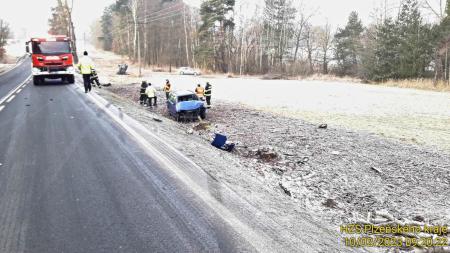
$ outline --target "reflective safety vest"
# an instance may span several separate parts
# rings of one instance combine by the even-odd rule
[[[206,97],[211,97],[212,93],[212,86],[210,85],[211,86],[207,87],[204,93]]]
[[[201,97],[205,97],[204,96],[205,91],[203,87],[197,87],[195,91],[197,95],[197,96]]]
[[[81,74],[92,74],[92,72],[94,68],[93,61],[87,56],[83,56],[80,60],[78,65],[79,71],[80,69]]]
[[[150,86],[146,89],[145,93],[147,96],[151,98],[156,97],[156,92],[157,92],[155,88],[151,86]]]
[[[166,84],[163,90],[165,90],[163,91],[167,93],[171,91],[171,86],[170,86]]]

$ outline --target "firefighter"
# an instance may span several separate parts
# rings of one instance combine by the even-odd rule
[[[102,89],[100,88],[102,88],[99,79],[97,72],[95,69],[92,69],[91,78],[90,77],[91,83],[91,85],[96,84],[98,88]]]
[[[207,108],[211,108],[211,104],[212,90],[212,85],[208,82],[207,81],[205,88],[205,92],[204,92],[206,99],[207,104]]]
[[[146,94],[146,90],[148,86],[147,82],[145,81],[143,81],[141,85],[140,92],[140,104],[143,105],[147,103],[147,98],[148,98]]]
[[[151,83],[149,83],[147,88],[145,92],[148,98],[148,104],[151,108],[152,104],[152,99],[153,101],[153,106],[157,106],[157,92],[155,88],[153,87]]]
[[[88,52],[86,51],[84,51],[83,56],[80,60],[78,65],[78,69],[79,69],[83,77],[83,80],[85,89],[85,93],[86,93],[90,92],[92,88],[91,81],[92,69],[93,71],[94,67],[92,59],[88,56]]]
[[[170,80],[166,80],[166,83],[163,90],[164,90],[166,97],[167,101],[169,99],[169,95],[171,91],[171,85],[169,81]]]
[[[196,90],[195,88],[195,92],[200,99],[203,100],[204,100],[205,93],[205,89],[199,84],[198,83]]]

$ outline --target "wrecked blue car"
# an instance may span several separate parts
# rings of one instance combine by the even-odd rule
[[[196,121],[199,117],[204,120],[206,117],[206,109],[203,101],[201,101],[195,93],[191,91],[174,91],[170,93],[169,98],[167,102],[167,107],[170,115],[174,117],[178,121]]]

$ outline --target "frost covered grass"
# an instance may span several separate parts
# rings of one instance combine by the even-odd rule
[[[115,75],[119,63],[128,62],[125,58],[106,52],[94,53],[94,59],[99,66],[100,77],[105,76],[117,88],[135,83],[135,89],[128,92],[138,93],[138,84],[143,80],[149,81],[157,87],[162,87],[166,79],[170,79],[174,89],[181,90],[194,90],[197,83],[204,84],[208,81],[213,84],[213,102],[218,99],[232,103],[240,103],[258,109],[297,119],[302,119],[315,124],[325,123],[358,131],[368,132],[414,144],[437,146],[446,150],[450,150],[450,112],[444,108],[450,108],[450,94],[446,92],[438,92],[415,89],[409,89],[393,87],[400,84],[391,84],[391,88],[381,85],[370,85],[358,83],[358,80],[337,78],[329,81],[330,76],[314,76],[309,79],[297,80],[264,80],[252,77],[232,78],[223,75],[181,76],[174,73],[154,72],[149,68],[143,70],[142,77],[139,77],[136,65],[130,63],[129,75],[125,76]],[[432,84],[432,80],[423,80],[414,82],[418,85]]]
[[[292,212],[285,205],[289,204],[312,213],[314,217],[334,226],[357,221],[372,213],[382,211],[390,214],[397,219],[414,219],[421,216],[427,222],[434,224],[449,223],[448,209],[449,153],[428,146],[436,146],[450,151],[450,112],[442,108],[450,108],[450,97],[448,93],[361,84],[343,80],[263,80],[255,78],[229,78],[222,76],[192,77],[144,70],[142,78],[138,77],[135,65],[130,65],[130,76],[114,76],[116,62],[108,60],[103,66],[99,66],[108,77],[114,80],[112,88],[102,89],[101,93],[115,104],[119,104],[123,111],[149,126],[154,131],[168,138],[170,142],[180,146],[185,154],[192,158],[202,154],[202,159],[195,159],[202,168],[222,181],[227,182],[238,192],[248,194],[263,207],[273,210],[274,218],[295,233],[304,211]],[[179,124],[168,116],[164,103],[163,94],[159,94],[159,107],[147,108],[137,105],[139,81],[145,79],[160,87],[169,78],[176,89],[193,89],[196,83],[212,82],[214,86],[213,109],[208,112],[209,129],[197,130],[194,124]],[[239,143],[234,154],[224,153],[211,148],[209,142],[214,132],[226,133],[233,142]],[[163,122],[154,123],[153,114],[163,118]],[[329,129],[318,129],[319,123],[328,123]],[[270,194],[278,195],[273,199]]]

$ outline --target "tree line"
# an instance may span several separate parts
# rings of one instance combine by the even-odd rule
[[[449,79],[448,46],[450,40],[450,19],[449,0],[444,12],[437,14],[436,22],[427,22],[422,13],[423,5],[417,0],[403,0],[396,14],[392,16],[381,14],[370,24],[364,26],[357,12],[350,13],[347,24],[333,32],[330,23],[319,26],[311,24],[313,13],[309,13],[297,0],[265,0],[263,7],[251,8],[248,3],[236,6],[235,0],[205,0],[199,9],[190,7],[179,0],[117,0],[105,9],[94,35],[98,43],[103,49],[127,56],[142,65],[149,65],[175,67],[190,66],[216,72],[244,74],[308,75],[317,73],[356,77],[368,80],[381,81],[391,79],[418,78],[432,77],[436,79]]]
[[[72,17],[74,2],[73,0],[70,1],[66,0],[57,0],[56,6],[51,8],[51,12],[52,12],[51,16],[48,21],[49,25],[49,35],[65,35],[71,39],[71,44],[74,54],[74,58],[75,62],[78,62],[77,48],[76,37],[75,29]]]
[[[7,43],[7,39],[9,39],[11,35],[11,32],[8,23],[7,23],[2,19],[0,19],[0,60],[4,59],[5,51],[4,47],[5,47]]]

